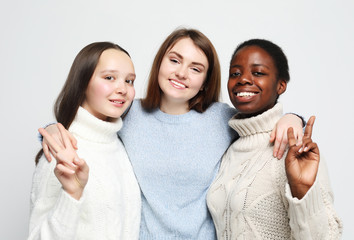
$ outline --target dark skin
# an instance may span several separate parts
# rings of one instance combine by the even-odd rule
[[[307,192],[315,182],[318,170],[320,158],[320,154],[319,149],[316,143],[312,142],[311,135],[312,137],[312,131],[315,118],[316,117],[312,116],[307,123],[303,140],[303,146],[296,146],[296,140],[293,133],[293,129],[289,128],[287,133],[290,147],[285,160],[285,164],[286,172],[288,180],[291,190],[293,196],[301,199]]]
[[[258,115],[272,108],[281,94],[285,92],[287,84],[286,81],[277,78],[277,70],[273,60],[267,52],[258,46],[248,46],[239,50],[232,61],[230,67],[230,72],[228,84],[229,97],[234,106],[240,113],[240,118],[247,118]],[[304,196],[314,183],[317,175],[319,165],[320,157],[318,146],[311,140],[313,125],[316,117],[311,117],[307,123],[304,136],[301,145],[297,146],[297,141],[294,135],[293,128],[289,128],[287,132],[289,143],[289,150],[285,159],[285,167],[286,173],[293,197],[300,199]]]

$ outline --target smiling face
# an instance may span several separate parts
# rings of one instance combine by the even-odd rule
[[[190,38],[182,38],[170,49],[165,54],[162,60],[158,76],[158,80],[159,86],[162,91],[161,105],[161,109],[165,106],[173,104],[181,106],[188,112],[188,104],[190,99],[197,95],[202,88],[209,67],[207,58],[203,51],[195,45]]]
[[[263,49],[257,46],[246,46],[238,51],[231,62],[230,67],[228,85],[228,90],[230,99],[235,108],[239,111],[241,117],[245,118],[258,115],[273,107],[275,104],[279,95],[283,93],[286,89],[286,81],[277,79],[277,70],[271,56]]]
[[[105,121],[115,120],[121,116],[131,103],[135,95],[135,90],[133,84],[135,77],[135,73],[133,64],[129,56],[122,51],[114,49],[109,49],[102,52],[97,65],[88,85],[82,107],[98,118]]]

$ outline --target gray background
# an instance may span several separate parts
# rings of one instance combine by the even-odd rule
[[[1,0],[0,15],[0,51],[1,85],[0,89],[1,129],[0,155],[2,158],[0,172],[1,195],[0,239],[26,239],[28,230],[29,199],[34,162],[34,157],[40,146],[36,138],[37,128],[54,120],[52,106],[64,82],[74,57],[83,46],[95,41],[112,41],[118,43],[129,51],[135,65],[137,76],[136,85],[137,97],[143,96],[151,63],[159,46],[168,34],[178,26],[194,27],[206,34],[214,44],[218,52],[222,66],[222,85],[223,101],[229,103],[226,86],[230,56],[237,44],[249,38],[258,37],[272,40],[283,48],[289,59],[291,74],[291,78],[287,92],[279,99],[285,106],[285,110],[302,114],[308,119],[312,114],[317,116],[313,139],[319,143],[321,154],[327,159],[332,185],[335,195],[335,206],[345,225],[343,239],[354,239],[353,219],[353,189],[352,185],[353,159],[349,155],[353,146],[354,88],[354,34],[354,1],[336,0],[290,1],[281,0],[225,1],[193,1],[189,0],[169,1],[116,1],[64,0],[60,1],[18,0],[7,1]]]

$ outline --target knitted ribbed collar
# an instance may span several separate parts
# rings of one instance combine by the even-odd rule
[[[154,112],[154,116],[159,120],[163,122],[174,124],[183,124],[192,121],[199,113],[194,110],[191,110],[186,113],[177,115],[169,114],[165,113],[159,109],[156,109]]]
[[[117,139],[117,133],[121,128],[123,123],[121,117],[114,122],[109,122],[103,121],[95,117],[91,114],[85,109],[80,106],[73,122],[68,130],[76,135],[80,136],[82,138],[92,142],[103,143],[109,143]]]
[[[263,133],[271,133],[271,132],[280,118],[282,117],[283,112],[283,108],[281,103],[277,103],[274,107],[266,111],[259,115],[250,118],[242,119],[237,119],[237,113],[229,122],[229,126],[231,127],[239,134],[240,138],[243,138]]]

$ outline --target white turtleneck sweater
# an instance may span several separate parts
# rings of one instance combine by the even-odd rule
[[[219,173],[210,188],[207,197],[207,203],[215,225],[218,239],[331,239],[339,239],[341,235],[342,225],[334,210],[333,203],[333,194],[330,187],[328,175],[324,160],[321,158],[319,169],[315,183],[301,200],[292,197],[289,185],[287,181],[284,162],[286,153],[280,161],[273,157],[273,147],[269,142],[271,132],[275,125],[282,115],[282,106],[279,102],[271,109],[257,116],[246,119],[237,119],[237,114],[229,121],[229,125],[239,134],[240,138],[231,145],[223,157]]]
[[[69,129],[78,142],[78,156],[86,161],[90,169],[88,182],[84,190],[83,197],[78,201],[65,192],[53,171],[56,165],[55,159],[50,163],[42,156],[34,172],[31,196],[31,208],[29,232],[29,239],[43,239],[47,240],[64,239],[95,239],[125,239],[129,240],[138,239],[139,235],[141,208],[140,190],[131,165],[123,145],[115,133],[123,126],[121,118],[114,122],[107,122],[99,120],[84,109],[80,107],[74,120]]]

